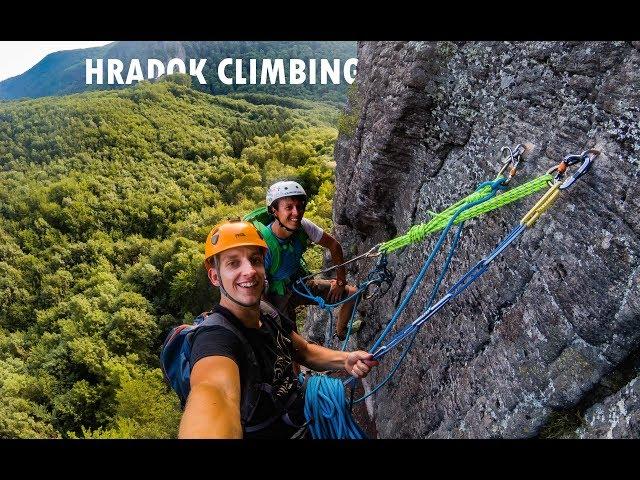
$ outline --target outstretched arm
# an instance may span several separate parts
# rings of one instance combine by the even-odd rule
[[[309,343],[303,337],[293,331],[291,337],[294,347],[296,360],[307,367],[317,371],[343,369],[349,374],[355,377],[364,378],[370,371],[371,367],[376,366],[380,363],[373,359],[373,355],[364,351],[358,351],[346,352],[329,349],[316,344]]]
[[[178,438],[219,438],[232,439],[242,438],[242,430],[240,418],[240,378],[238,366],[234,361],[227,357],[221,356],[209,356],[201,359],[193,366],[190,379],[191,389],[181,421],[178,434]]]

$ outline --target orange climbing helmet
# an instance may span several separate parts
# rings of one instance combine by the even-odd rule
[[[268,247],[262,236],[252,223],[235,219],[221,222],[214,226],[208,235],[205,244],[205,268],[211,268],[211,258],[221,252],[233,248],[243,246],[257,246],[266,250]]]

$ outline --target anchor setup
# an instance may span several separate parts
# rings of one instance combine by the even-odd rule
[[[421,327],[488,270],[491,263],[528,230],[534,226],[539,218],[544,213],[589,170],[600,152],[594,149],[588,149],[579,154],[568,155],[557,165],[538,177],[512,189],[508,188],[527,149],[523,144],[512,148],[502,147],[503,164],[495,180],[480,183],[474,192],[433,216],[428,222],[412,226],[406,233],[388,241],[376,245],[366,252],[345,262],[298,279],[292,287],[296,293],[314,301],[329,314],[329,338],[332,338],[333,308],[354,299],[355,303],[342,349],[346,348],[359,301],[387,292],[395,276],[388,268],[388,255],[399,252],[407,246],[421,242],[430,234],[441,231],[436,243],[400,304],[374,343],[368,350],[376,360],[380,360],[396,347],[405,344],[404,350],[386,378],[360,398],[354,399],[355,377],[344,380],[316,373],[307,379],[305,397],[305,415],[313,438],[365,438],[365,434],[351,417],[351,406],[374,394],[392,378],[410,350]],[[439,300],[435,301],[460,239],[464,222],[534,194],[547,186],[547,191],[497,246],[454,283]],[[328,305],[322,298],[314,296],[306,285],[305,280],[359,260],[377,257],[377,261],[368,275],[358,286],[356,292],[340,302]],[[392,336],[387,338],[418,288],[454,224],[457,228],[445,260],[422,313]],[[350,400],[346,401],[345,386],[351,386]]]

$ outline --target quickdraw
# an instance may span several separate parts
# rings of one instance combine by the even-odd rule
[[[382,358],[390,350],[414,330],[416,330],[446,305],[450,301],[459,295],[488,269],[490,263],[497,257],[527,229],[532,227],[543,213],[551,207],[559,196],[560,192],[569,188],[583,175],[590,169],[594,159],[601,153],[593,148],[578,155],[569,155],[557,166],[550,170],[557,172],[551,187],[545,194],[527,213],[520,222],[491,253],[481,260],[452,286],[449,290],[439,301],[393,337],[386,345],[381,346],[372,353],[376,359]],[[562,180],[569,166],[576,165],[580,161],[582,162],[578,170],[563,182]]]
[[[341,349],[345,349],[351,333],[356,311],[361,298],[368,300],[374,296],[384,294],[390,287],[394,274],[387,269],[387,254],[409,244],[421,241],[428,233],[442,229],[442,233],[434,252],[423,268],[396,315],[392,319],[388,328],[392,326],[425,274],[451,226],[495,208],[500,205],[482,209],[483,205],[494,199],[499,192],[507,189],[507,184],[515,175],[525,153],[532,149],[532,145],[518,144],[515,148],[503,147],[501,151],[503,165],[493,181],[483,182],[477,187],[475,192],[434,216],[429,223],[412,227],[406,234],[393,240],[378,244],[366,252],[345,262],[308,275],[299,279],[292,284],[292,290],[297,294],[314,302],[322,309],[326,310],[329,315],[327,338],[333,339],[333,316],[332,309],[342,304],[355,299],[351,317],[348,323],[346,336]],[[342,301],[328,305],[322,297],[314,296],[305,283],[308,278],[325,273],[363,258],[379,257],[381,258],[368,276],[357,288],[356,292]],[[504,205],[535,192],[544,186],[544,182],[552,176],[547,175],[536,179],[537,185],[533,188],[527,185],[512,190],[513,194],[508,197],[504,194],[499,197],[505,197]],[[508,168],[509,172],[506,177],[502,175]],[[374,290],[369,289],[373,284]]]

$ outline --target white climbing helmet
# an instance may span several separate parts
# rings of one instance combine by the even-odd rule
[[[277,200],[284,197],[295,196],[301,195],[307,197],[306,193],[300,184],[294,181],[280,181],[270,186],[267,191],[266,198],[266,204],[268,208]]]

